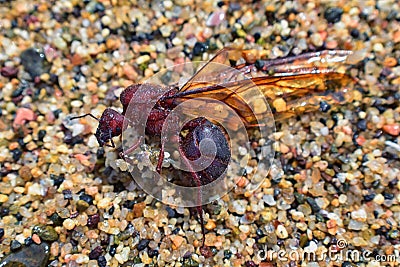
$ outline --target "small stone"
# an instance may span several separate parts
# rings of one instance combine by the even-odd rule
[[[67,48],[67,44],[64,39],[60,36],[56,36],[53,40],[53,43],[58,49],[63,50]]]
[[[364,225],[364,223],[362,223],[362,222],[351,219],[349,222],[348,227],[348,229],[352,230],[356,230],[357,231],[362,230],[362,229]]]
[[[373,200],[376,204],[381,205],[383,204],[385,199],[384,198],[382,194],[377,194],[374,198]]]
[[[211,230],[215,229],[216,225],[216,223],[214,222],[215,221],[210,219],[205,226],[205,227],[207,230]]]
[[[67,230],[71,230],[74,229],[74,228],[76,225],[75,221],[73,219],[67,218],[69,219],[64,220],[63,225]]]
[[[24,247],[18,251],[10,254],[4,258],[0,263],[0,266],[9,267],[15,266],[16,267],[26,267],[30,266],[41,267],[46,267],[50,254],[49,255],[50,250],[48,245],[46,243],[42,243],[39,245],[33,244],[29,246]]]
[[[30,181],[32,178],[31,169],[27,166],[23,166],[19,169],[18,173],[23,180],[26,181]]]
[[[144,55],[142,56],[141,56],[136,59],[136,63],[139,65],[140,65],[147,62],[151,59],[149,55]]]
[[[278,238],[282,239],[286,239],[288,237],[288,233],[286,229],[283,225],[278,225],[275,232]]]
[[[175,235],[171,238],[174,246],[174,250],[175,249],[179,248],[182,244],[184,240],[184,238],[183,237],[178,235]]]
[[[19,69],[12,67],[2,67],[0,70],[0,74],[5,77],[10,78],[16,78],[18,74]]]
[[[10,249],[12,252],[16,252],[18,250],[22,247],[22,244],[16,240],[14,240],[16,239],[12,240],[10,245]]]
[[[387,124],[382,127],[383,131],[384,131],[389,134],[395,136],[399,136],[400,132],[400,125],[398,124]]]
[[[241,225],[240,224],[239,229],[242,233],[248,234],[250,232],[250,228],[249,225]]]
[[[229,208],[230,211],[241,215],[245,213],[247,204],[247,201],[245,200],[236,200],[232,202]]]
[[[9,197],[7,195],[1,194],[0,195],[0,203],[4,203],[8,201]]]
[[[149,244],[150,240],[148,239],[142,239],[141,241],[140,239],[139,245],[138,243],[137,249],[140,251],[145,249]]]
[[[35,226],[32,231],[32,233],[36,233],[42,240],[52,242],[57,240],[58,238],[58,234],[52,226]]]
[[[144,202],[140,202],[142,203],[138,203],[134,204],[133,210],[133,214],[134,218],[137,218],[143,216],[143,210],[145,209],[146,205],[146,203]]]
[[[276,204],[276,202],[273,196],[274,195],[271,195],[267,194],[269,195],[264,195],[263,197],[263,201],[270,206],[275,206]]]
[[[88,256],[89,256],[89,259],[98,259],[101,255],[103,252],[103,250],[101,246],[98,246],[96,247],[90,252]]]
[[[102,24],[106,26],[110,25],[112,21],[110,17],[106,15],[102,17],[101,20]]]
[[[209,17],[206,22],[206,26],[210,27],[217,26],[225,19],[225,12],[221,10],[220,10],[212,13]]]
[[[35,114],[31,109],[25,108],[19,108],[16,113],[16,115],[13,123],[13,127],[16,129],[28,121],[32,121],[36,119],[36,115]]]
[[[324,18],[330,23],[335,23],[340,21],[342,16],[343,12],[342,8],[336,7],[331,7],[327,9],[326,10],[324,13]]]
[[[24,67],[25,71],[29,73],[32,79],[33,78],[34,78],[41,75],[41,74],[46,72],[50,69],[43,53],[35,49],[31,48],[29,48],[21,53],[20,58],[21,58],[21,62]]]
[[[89,203],[86,203],[88,202],[82,200],[78,200],[76,204],[77,205],[77,209],[79,212],[83,212],[84,211],[89,207]]]
[[[352,219],[363,222],[365,222],[367,218],[367,214],[365,210],[364,209],[361,209],[351,212],[351,215]]]
[[[354,237],[352,241],[353,241],[353,245],[359,247],[363,247],[368,246],[368,242],[364,239],[361,237]]]
[[[100,202],[97,203],[97,207],[100,209],[105,209],[109,207],[112,203],[111,204],[111,199],[106,197],[107,198],[104,198],[98,201]]]
[[[33,234],[32,237],[32,241],[36,243],[36,244],[40,244],[41,243],[41,239],[40,238],[37,234]]]
[[[319,33],[315,33],[311,35],[311,40],[312,44],[316,46],[317,47],[319,47],[323,45],[323,41],[320,34]]]

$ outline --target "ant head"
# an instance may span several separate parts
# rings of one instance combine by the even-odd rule
[[[96,132],[95,135],[100,146],[108,145],[107,144],[110,139],[113,148],[114,146],[112,140],[113,137],[118,136],[122,134],[124,118],[124,116],[118,112],[110,108],[107,108],[103,113],[99,121],[99,124]]]

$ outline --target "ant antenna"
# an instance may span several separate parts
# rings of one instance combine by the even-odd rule
[[[70,118],[70,120],[72,120],[82,118],[88,116],[92,117],[93,118],[98,121],[99,121],[99,119],[90,113],[86,114],[83,115]]]

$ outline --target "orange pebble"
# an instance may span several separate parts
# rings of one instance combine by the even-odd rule
[[[395,123],[391,124],[388,124],[384,125],[382,129],[387,133],[394,136],[398,136],[400,133],[400,125]]]
[[[37,234],[33,234],[32,237],[32,241],[33,241],[37,244],[41,244],[41,240],[39,236]]]

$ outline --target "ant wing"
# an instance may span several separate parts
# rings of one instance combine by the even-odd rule
[[[237,73],[234,68],[230,67],[230,60],[236,60],[241,56],[241,51],[235,48],[225,47],[217,52],[215,56],[197,70],[196,73],[181,86],[180,87],[180,92],[184,92],[192,90],[198,87],[198,83],[207,82],[214,84],[220,84],[235,80]]]
[[[290,76],[302,74],[311,74],[335,72],[344,73],[349,65],[356,63],[364,56],[362,50],[354,53],[352,51],[344,50],[324,50],[326,51],[312,52],[290,57],[267,60],[257,60],[254,64],[241,65],[236,67],[242,72],[247,75],[253,77],[265,76],[265,75],[277,77],[278,76]],[[242,52],[245,53],[252,53],[250,52]]]
[[[277,118],[286,118],[302,112],[317,110],[321,101],[332,101],[343,100],[344,87],[354,81],[351,77],[345,74],[342,67],[352,53],[348,51],[324,52],[310,53],[295,57],[265,61],[264,69],[258,70],[254,65],[240,66],[236,68],[221,67],[225,72],[214,72],[218,78],[208,81],[192,79],[174,96],[176,103],[190,99],[197,100],[197,104],[191,105],[192,109],[187,111],[192,113],[196,112],[200,115],[209,113],[216,108],[210,105],[217,101],[223,102],[231,108],[235,110],[237,114],[241,116],[242,120],[247,126],[254,125],[258,117],[269,116],[268,109],[249,106],[247,102],[264,96],[272,107]],[[195,76],[200,77],[199,73],[203,73],[204,69],[210,71],[215,69],[209,68],[207,63]],[[270,77],[264,71],[272,68],[276,73]],[[229,77],[228,72],[232,78],[226,79],[221,83],[214,83],[222,77]],[[249,75],[253,78],[245,78]],[[227,113],[221,112],[222,116]]]

